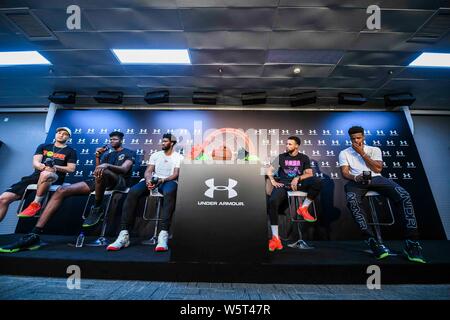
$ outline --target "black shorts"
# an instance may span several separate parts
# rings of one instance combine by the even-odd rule
[[[10,186],[6,191],[7,192],[11,192],[21,197],[22,197],[28,185],[33,184],[37,184],[39,179],[40,173],[41,172],[34,172],[34,173],[28,176],[22,177],[20,181]],[[59,185],[63,184],[65,176],[59,176],[58,179],[52,184]]]
[[[122,175],[117,175],[118,179],[117,183],[113,185],[108,185],[106,186],[106,190],[118,190],[122,191],[126,189],[127,189],[127,185],[126,181]],[[95,178],[94,178],[83,181],[89,186],[90,192],[96,191],[95,190]]]

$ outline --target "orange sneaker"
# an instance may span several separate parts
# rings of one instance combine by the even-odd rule
[[[278,250],[282,250],[283,248],[283,246],[280,239],[278,237],[274,236],[273,236],[271,240],[269,240],[269,251],[274,252],[272,251]]]
[[[23,218],[27,218],[35,216],[39,211],[41,209],[41,205],[38,203],[33,201],[29,206],[18,215],[18,217]]]
[[[297,214],[303,217],[305,221],[310,222],[315,222],[317,219],[310,215],[309,210],[308,212],[308,207],[299,207],[297,210]]]

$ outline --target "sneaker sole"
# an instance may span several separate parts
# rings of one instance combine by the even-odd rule
[[[130,245],[128,244],[126,245],[125,245],[121,247],[109,247],[109,246],[105,249],[108,251],[118,251],[122,249],[122,248],[126,248]]]
[[[426,264],[426,261],[422,259],[418,258],[414,258],[410,257],[408,253],[405,250],[403,251],[408,260],[414,262],[425,264]]]
[[[376,258],[379,260],[384,259],[390,256],[390,254],[388,253],[384,253]]]
[[[41,246],[39,245],[37,246],[35,246],[27,248],[23,248],[19,249],[20,248],[14,249],[6,249],[0,248],[0,253],[15,253],[21,251],[31,251],[39,249]]]
[[[18,214],[20,215],[16,215],[20,218],[31,218],[36,216],[36,214],[32,215],[24,215]]]
[[[164,252],[169,250],[165,248],[157,248],[159,247],[155,248],[155,252]]]
[[[82,227],[85,228],[91,227],[97,225],[100,221],[99,219],[98,221],[92,224],[83,224]]]

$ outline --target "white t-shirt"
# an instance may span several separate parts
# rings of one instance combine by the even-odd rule
[[[170,156],[165,155],[164,151],[158,151],[151,155],[149,160],[149,164],[155,166],[155,175],[160,178],[166,178],[170,176],[174,173],[174,168],[180,168],[181,163],[183,156],[178,153],[174,151]]]
[[[363,173],[363,171],[371,171],[373,176],[381,176],[381,173],[376,173],[369,168],[368,167],[365,162],[361,155],[358,154],[352,147],[348,147],[340,152],[339,157],[339,166],[350,166],[350,174],[357,176]],[[382,154],[380,148],[364,145],[364,152],[373,160],[382,161]]]

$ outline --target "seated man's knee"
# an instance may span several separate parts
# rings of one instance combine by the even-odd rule
[[[68,186],[60,186],[56,191],[54,195],[54,197],[61,197],[63,198],[69,195],[70,194],[70,190]]]

